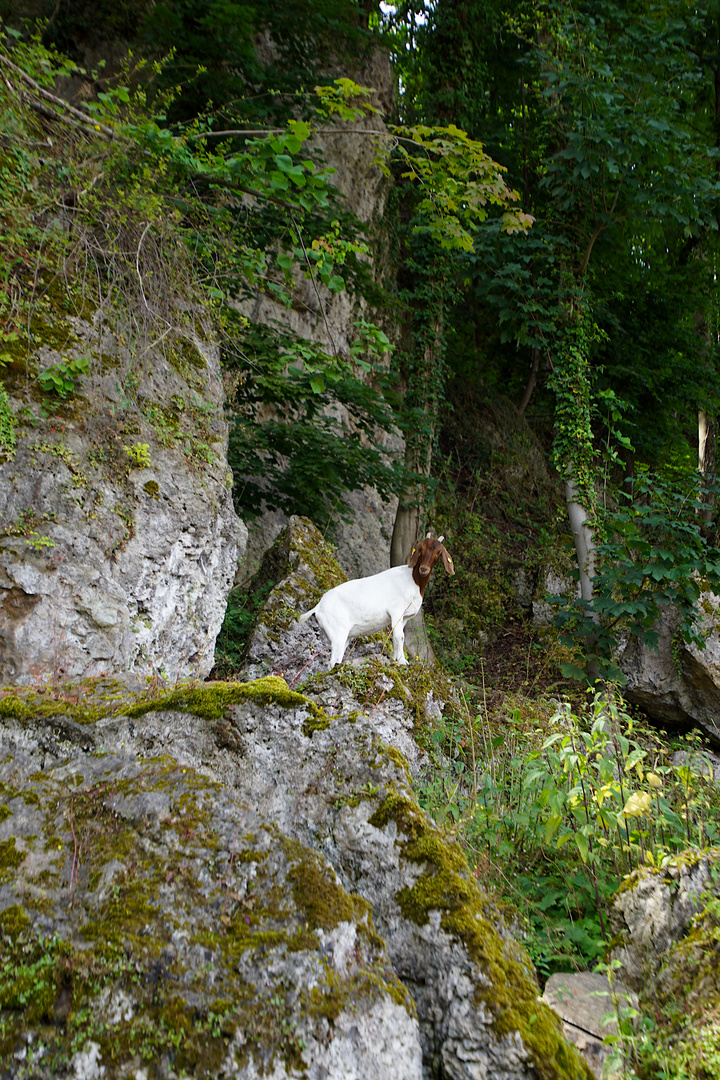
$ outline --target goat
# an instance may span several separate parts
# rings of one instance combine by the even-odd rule
[[[423,601],[423,595],[432,570],[440,556],[448,573],[455,573],[452,559],[442,543],[444,536],[434,539],[429,532],[425,539],[413,546],[407,565],[394,567],[372,576],[348,581],[326,592],[316,606],[299,617],[301,625],[314,614],[331,647],[330,670],[343,659],[349,639],[377,632],[388,626],[392,627],[394,663],[407,665],[404,653],[404,624],[419,611]]]

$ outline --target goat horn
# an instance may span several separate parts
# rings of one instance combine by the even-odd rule
[[[426,535],[426,539],[430,539],[432,535],[430,531],[428,531]]]
[[[444,536],[442,535],[438,537],[438,542],[442,543],[444,540]]]

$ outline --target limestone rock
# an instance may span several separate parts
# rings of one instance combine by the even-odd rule
[[[612,931],[622,939],[613,951],[613,958],[620,962],[619,974],[623,980],[646,997],[652,997],[659,973],[670,963],[674,950],[686,937],[696,916],[701,913],[711,895],[720,896],[720,888],[717,883],[720,851],[711,849],[703,853],[674,857],[662,870],[646,869],[634,872],[629,881],[614,897],[612,912]]]
[[[459,849],[445,843],[412,796],[407,764],[397,750],[391,710],[378,729],[374,707],[348,711],[340,684],[327,684],[324,706],[271,677],[258,682],[183,686],[157,699],[134,699],[127,687],[73,706],[43,697],[6,695],[0,710],[0,851],[0,930],[14,962],[0,979],[3,1002],[2,1051],[14,1080],[36,1052],[36,1078],[72,1077],[83,1062],[111,1080],[151,1066],[160,1077],[216,1075],[410,1080],[442,1076],[450,1080],[588,1077],[588,1073],[560,1035],[559,1025],[540,1002],[528,959],[510,937],[492,905],[478,889]],[[27,967],[43,956],[34,1009],[24,1010],[20,997]]]
[[[77,349],[94,357],[92,372],[68,401],[31,403],[32,420],[20,427],[16,454],[0,463],[0,680],[21,683],[113,674],[124,671],[170,679],[205,676],[212,666],[214,645],[247,531],[233,509],[226,456],[227,426],[223,416],[223,391],[217,348],[195,336],[179,341],[171,354],[148,351],[133,400],[118,391],[133,362],[120,340],[98,326],[74,319]],[[110,355],[117,378],[102,373]]]
[[[91,681],[73,696],[14,692],[0,698],[0,853],[0,929],[18,961],[2,999],[9,1014],[2,1043],[16,1079],[36,1046],[49,1056],[36,1065],[37,1080],[50,1080],[50,1049],[69,1077],[86,1064],[113,1080],[152,1066],[159,1077],[205,1076],[210,1052],[217,1077],[409,1080],[588,1080],[590,1072],[561,1034],[559,1021],[541,1000],[531,963],[477,883],[460,848],[448,841],[418,805],[410,779],[428,766],[414,735],[445,709],[452,697],[439,672],[414,663],[403,669],[385,663],[375,641],[359,647],[367,652],[327,674],[301,649],[293,627],[299,603],[340,571],[310,523],[297,518],[268,558],[278,583],[256,631],[250,665],[285,664],[296,688],[273,673],[249,683],[184,684],[159,696],[137,695],[129,682]],[[19,1004],[25,961],[54,950],[38,1011],[25,1015]]]
[[[665,726],[682,730],[699,727],[715,748],[720,748],[720,726],[717,718],[720,714],[720,634],[715,624],[715,611],[720,599],[704,593],[699,603],[701,612],[701,635],[706,643],[703,651],[694,645],[686,645],[677,635],[677,615],[670,606],[662,610],[655,627],[659,635],[658,649],[651,649],[637,638],[629,637],[623,645],[619,657],[619,665],[628,682],[622,692],[626,699],[642,708],[650,718]]]
[[[331,356],[347,356],[357,335],[356,324],[361,317],[376,320],[365,301],[348,291],[333,293],[321,284],[298,275],[293,306],[289,310],[266,289],[241,307],[243,312],[254,324],[283,326],[301,338],[318,344]],[[372,236],[377,222],[382,220],[391,186],[375,159],[377,140],[366,135],[367,121],[363,118],[356,120],[337,120],[332,131],[318,135],[314,144],[333,171],[331,181],[363,225],[368,236]],[[375,489],[366,487],[345,494],[347,514],[332,523],[332,539],[336,546],[338,561],[349,578],[360,577],[380,572],[390,567],[390,545],[398,497],[382,498]],[[373,118],[372,128],[379,132],[386,131],[383,116],[393,110],[396,83],[387,51],[377,48],[366,59],[364,68],[351,75],[360,85],[374,90],[371,101],[379,111]],[[241,580],[245,581],[257,572],[265,552],[270,548],[289,520],[283,512],[266,510],[252,525],[246,565],[242,567]],[[404,454],[404,440],[399,432],[375,431],[371,444],[391,458]],[[358,429],[347,409],[336,401],[330,410],[348,439],[365,444],[368,436]],[[263,47],[272,49],[272,42],[265,42]]]
[[[38,748],[26,739],[27,752],[8,749],[6,730],[0,772],[8,812],[0,824],[0,845],[16,871],[0,875],[0,928],[5,956],[13,955],[13,970],[0,973],[3,1019],[0,1031],[3,1076],[110,1078],[142,1075],[204,1077],[289,1077],[418,1080],[421,1073],[419,1030],[413,1002],[395,975],[365,901],[344,891],[324,856],[282,836],[243,799],[233,795],[187,764],[138,760],[116,745],[101,757],[79,753],[58,759],[52,772],[38,773]],[[204,743],[195,718],[183,718],[186,738]],[[35,964],[31,1001],[22,1007],[26,971]]]
[[[647,869],[635,873],[614,899],[611,929],[619,943],[613,950],[612,960],[619,963],[618,976],[638,990],[642,1012],[662,1020],[658,1030],[658,1058],[663,1059],[662,1026],[664,1020],[667,1060],[677,1063],[678,1074],[701,1077],[717,1075],[718,1026],[716,1018],[720,1009],[720,919],[718,912],[720,896],[720,849],[714,848],[701,852],[690,852],[675,857],[661,869]]]
[[[267,554],[252,589],[271,581],[276,583],[249,641],[246,662],[246,673],[253,678],[273,672],[282,674],[291,684],[326,670],[331,649],[315,618],[300,626],[297,621],[299,615],[315,605],[323,593],[346,579],[336,560],[336,552],[308,519],[293,515],[273,547]],[[386,632],[350,641],[344,660],[353,665],[363,664],[367,659],[393,655],[390,628]],[[427,656],[429,647],[423,621],[416,617],[407,624],[405,638],[407,657]]]
[[[638,1011],[638,999],[636,994],[616,979],[611,985],[606,976],[592,972],[572,972],[551,974],[544,989],[543,998],[561,1018],[564,1034],[582,1054],[596,1076],[605,1080],[619,1073],[619,1062],[614,1062],[613,1047],[603,1044],[607,1036],[616,1035],[618,1030],[617,1015],[623,1016]]]
[[[535,582],[531,603],[532,618],[535,625],[541,627],[546,627],[552,625],[555,611],[546,598],[550,596],[559,596],[564,598],[579,597],[579,583],[573,578],[571,569],[566,559],[562,566],[547,566],[540,569]]]

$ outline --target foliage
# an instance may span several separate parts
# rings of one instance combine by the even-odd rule
[[[583,393],[577,417],[567,414],[575,377],[626,398],[632,408],[637,459],[657,468],[665,460],[691,460],[696,450],[696,411],[699,402],[714,411],[718,398],[714,269],[718,180],[714,83],[710,67],[716,15],[713,5],[578,4],[557,0],[541,5],[519,4],[507,15],[500,3],[471,0],[440,0],[438,4],[399,3],[391,18],[402,81],[400,110],[416,123],[455,123],[483,142],[491,157],[506,167],[505,182],[520,193],[523,210],[536,218],[532,230],[499,240],[500,220],[484,222],[453,281],[457,303],[446,311],[449,365],[521,399],[534,393],[530,420],[545,425],[553,385],[560,393],[559,427],[589,429],[589,396]],[[584,326],[602,328],[602,338],[584,332],[584,342],[572,341],[568,280],[584,288]],[[591,440],[584,436],[585,466],[595,470]]]
[[[248,637],[255,624],[258,612],[263,606],[276,582],[269,581],[253,592],[246,591],[236,587],[230,592],[226,613],[221,630],[216,642],[213,677],[220,679],[235,677],[241,669]]]
[[[44,393],[56,393],[63,399],[75,391],[75,384],[78,377],[88,375],[91,361],[89,357],[78,357],[65,361],[60,361],[42,370],[38,375],[38,381]]]
[[[133,465],[138,468],[145,468],[150,467],[151,463],[150,450],[149,444],[139,442],[131,446],[124,446],[125,451]]]
[[[239,374],[231,404],[236,419],[230,434],[229,461],[239,481],[237,502],[245,517],[259,513],[263,506],[304,514],[322,525],[345,513],[343,492],[366,483],[385,494],[394,491],[403,475],[397,463],[378,448],[378,432],[391,426],[395,418],[379,390],[383,385],[382,352],[375,352],[375,332],[359,326],[356,353],[347,359],[329,356],[320,346],[298,342],[291,334],[245,323],[225,355],[225,365]],[[344,416],[328,409],[326,387],[352,420],[357,431],[350,436]],[[358,377],[367,369],[374,373],[374,385]],[[249,364],[252,377],[240,374]],[[257,414],[264,414],[263,423],[257,423]],[[379,338],[378,349],[388,348]]]
[[[473,250],[473,234],[488,217],[488,205],[502,206],[504,210],[501,220],[501,230],[510,234],[527,230],[534,223],[532,216],[510,206],[519,199],[519,192],[509,189],[503,178],[504,170],[484,150],[482,144],[454,125],[441,126],[416,125],[410,128],[399,126],[392,129],[398,140],[395,150],[399,160],[401,179],[421,188],[421,193],[414,210],[418,222],[413,226],[414,232],[424,232],[439,248],[469,252]]]
[[[617,704],[597,694],[589,708],[575,714],[568,703],[554,710],[522,702],[501,719],[501,731],[479,715],[473,722],[469,714],[436,730],[432,738],[443,755],[443,766],[423,784],[421,802],[429,812],[461,839],[478,874],[521,911],[529,926],[528,948],[543,977],[570,964],[587,968],[603,955],[608,937],[607,902],[626,874],[643,865],[661,866],[671,854],[716,843],[720,832],[720,801],[702,751],[693,736],[683,763],[673,765],[656,733],[631,717]]]
[[[707,484],[696,472],[685,478],[669,479],[647,472],[637,478],[630,493],[619,489],[616,504],[601,511],[602,534],[597,542],[597,569],[594,601],[553,599],[558,606],[556,621],[564,643],[583,652],[586,664],[595,660],[604,676],[624,680],[614,661],[620,632],[634,633],[652,649],[658,646],[657,620],[663,610],[672,609],[677,634],[684,641],[704,649],[698,604],[703,589],[718,591],[720,587],[720,552],[708,538],[700,513]],[[562,666],[565,674],[583,678],[584,670],[570,663]]]
[[[206,336],[208,324],[198,325],[199,311],[210,312],[243,392],[238,411],[242,426],[233,439],[239,476],[262,475],[265,495],[277,474],[284,506],[327,514],[342,505],[343,491],[373,482],[387,494],[396,476],[377,451],[364,452],[359,440],[350,440],[332,417],[318,419],[339,396],[351,415],[357,414],[362,438],[392,424],[392,412],[365,378],[390,350],[389,339],[380,329],[362,318],[347,360],[303,343],[288,332],[265,333],[261,371],[254,377],[258,354],[248,358],[243,346],[254,350],[253,331],[230,337],[250,324],[238,316],[235,302],[265,290],[289,308],[303,274],[330,294],[346,290],[363,273],[358,259],[366,251],[329,185],[330,173],[306,147],[318,128],[293,116],[284,127],[243,141],[235,151],[213,140],[207,119],[199,118],[180,130],[170,130],[162,113],[149,110],[147,81],[159,72],[142,65],[68,115],[62,100],[42,98],[41,87],[69,68],[65,60],[17,36],[5,39],[2,61],[9,75],[2,87],[4,127],[18,136],[12,143],[4,234],[0,238],[7,274],[0,307],[10,359],[27,361],[48,337],[48,323],[61,324],[65,311],[77,314],[100,303],[122,317],[125,345],[141,361],[151,341],[171,351],[185,336]],[[77,377],[97,374],[88,358],[63,359],[36,374],[41,390],[65,398],[74,391]],[[333,117],[348,107],[358,116],[367,108],[359,86],[346,79],[323,95],[323,116]],[[53,137],[50,161],[41,168],[40,152],[47,152],[30,109],[19,107],[15,84],[26,91]],[[71,191],[72,228],[54,222],[58,182]],[[272,430],[259,434],[260,421],[252,409],[271,398],[280,415]],[[249,512],[259,506],[250,480],[238,489],[239,510]],[[123,407],[133,407],[138,376],[133,369],[123,379],[127,397]],[[32,274],[45,286],[37,294],[29,280]],[[276,472],[262,453],[269,446]],[[291,460],[285,477],[281,458]],[[30,324],[31,340],[19,328]]]
[[[556,397],[553,454],[553,462],[562,478],[571,477],[582,496],[583,503],[592,517],[595,502],[594,485],[595,454],[591,423],[591,378],[589,360],[589,348],[593,332],[586,325],[586,318],[570,318],[557,336],[549,385]]]
[[[16,440],[16,426],[14,414],[11,407],[7,393],[4,387],[0,385],[0,451],[7,455],[11,455],[14,451]]]
[[[659,1077],[663,1080],[712,1080],[720,1074],[720,1024],[715,1018],[701,1025],[698,1030],[696,1025],[686,1024],[681,1035],[668,1040],[664,1039],[656,1024],[644,1016],[639,1034],[633,1030],[624,1032],[625,1038],[618,1041],[623,1052],[631,1049],[637,1071],[630,1074],[628,1080],[634,1080],[639,1076],[646,1080]]]
[[[712,163],[716,155],[713,147],[697,140],[686,106],[701,85],[702,73],[687,44],[698,26],[698,16],[685,5],[669,4],[672,14],[653,7],[644,12],[640,5],[611,3],[578,9],[562,1],[550,4],[545,17],[545,32],[538,40],[538,60],[542,75],[542,89],[556,145],[540,183],[562,213],[586,224],[580,266],[585,269],[597,238],[631,208],[653,226],[676,221],[688,235],[713,216],[718,186]]]

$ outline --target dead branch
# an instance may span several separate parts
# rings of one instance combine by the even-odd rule
[[[48,101],[65,112],[70,114],[83,124],[89,126],[109,139],[114,139],[116,135],[113,129],[97,122],[93,117],[46,90],[5,56],[0,53],[0,63],[11,70],[40,97]]]

